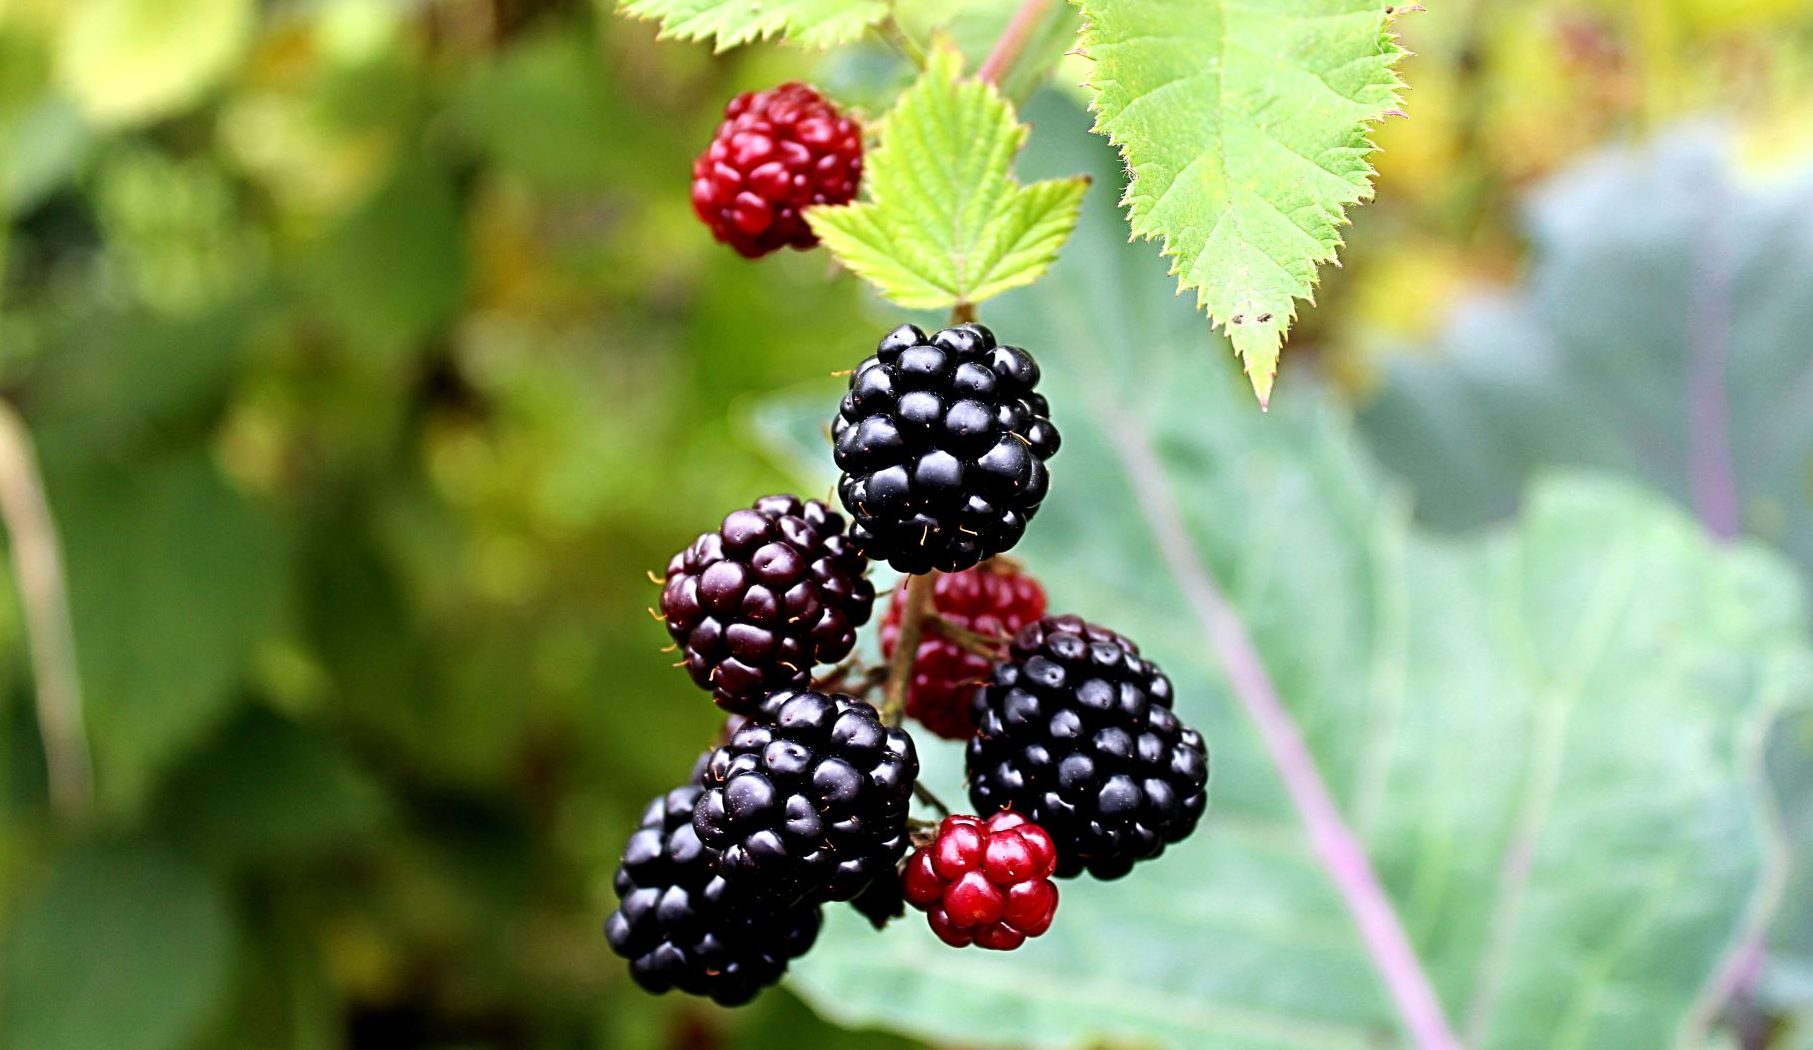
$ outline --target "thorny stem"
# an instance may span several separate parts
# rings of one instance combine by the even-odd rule
[[[1028,41],[1042,21],[1053,0],[1023,0],[978,70],[978,78],[999,87],[1002,79],[1018,60]]]
[[[887,678],[881,712],[883,720],[888,726],[899,726],[904,713],[907,692],[912,676],[912,671],[927,619],[932,613],[931,595],[934,578],[932,574],[905,576],[900,585],[906,593],[899,630],[893,653],[887,668]]]
[[[863,668],[853,663],[846,663],[836,668],[829,674],[813,680],[813,688],[823,691],[838,691],[857,696],[866,696],[873,689],[885,683],[887,676],[887,669],[879,667]]]
[[[27,627],[40,730],[47,762],[51,805],[66,827],[79,823],[89,812],[93,797],[92,773],[61,551],[45,496],[29,431],[12,407],[0,401],[0,519],[4,520]]]

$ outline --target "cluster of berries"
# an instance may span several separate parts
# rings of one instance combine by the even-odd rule
[[[1057,878],[1117,878],[1193,831],[1205,808],[1208,761],[1202,738],[1172,712],[1172,683],[1124,637],[1073,616],[1048,616],[1043,588],[1002,555],[1018,541],[1047,492],[1047,462],[1060,447],[1032,356],[972,322],[931,334],[902,324],[856,367],[831,426],[844,516],[818,501],[773,495],[729,516],[670,560],[659,611],[693,679],[730,716],[719,745],[700,758],[690,782],[651,802],[624,850],[605,936],[639,983],[654,993],[676,988],[732,1005],[749,1000],[814,943],[828,903],[847,901],[879,927],[912,905],[946,944],[1008,951],[1047,931],[1058,907]],[[797,208],[821,199],[817,175],[835,170],[853,192],[861,139],[810,90],[791,85],[734,102],[720,137],[695,170],[694,202],[721,237],[751,255],[752,238],[797,225]],[[972,815],[949,815],[936,825],[910,816],[920,768],[914,739],[899,722],[901,711],[936,736],[965,742]],[[905,704],[876,706],[871,697],[886,676],[857,667],[851,657],[877,594],[866,573],[874,561],[904,573],[882,622],[881,647]],[[769,204],[769,223],[742,220]]]

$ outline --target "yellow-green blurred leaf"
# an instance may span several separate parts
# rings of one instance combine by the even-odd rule
[[[60,80],[91,120],[102,125],[131,125],[169,115],[193,103],[234,65],[248,41],[252,26],[253,0],[86,0],[72,14],[63,39],[59,64]]]
[[[361,206],[354,209],[329,236],[316,261],[314,279],[319,293],[343,329],[367,345],[385,349],[404,345],[424,335],[456,309],[468,281],[468,263],[462,219],[448,173],[424,160],[409,159]]]
[[[853,41],[887,15],[889,6],[884,0],[623,0],[619,9],[631,17],[659,20],[663,35],[689,40],[711,40],[720,51],[742,44],[777,36],[807,48],[826,48]]]

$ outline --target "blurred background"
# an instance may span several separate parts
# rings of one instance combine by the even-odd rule
[[[799,77],[874,114],[907,73],[880,49],[818,56],[762,45],[716,56],[580,0],[0,0],[0,397],[28,428],[67,563],[69,609],[99,792],[83,828],[61,827],[51,805],[19,579],[0,569],[0,941],[0,1036],[18,1050],[71,1047],[909,1047],[896,1037],[834,1029],[783,988],[737,1014],[638,992],[600,937],[618,848],[645,800],[676,782],[716,724],[667,656],[646,574],[725,511],[792,484],[746,423],[762,397],[854,363],[890,316],[819,253],[786,253],[752,265],[713,242],[689,211],[686,174],[732,93]],[[1451,335],[1456,304],[1518,288],[1530,264],[1526,196],[1609,146],[1647,143],[1708,117],[1731,131],[1732,165],[1765,180],[1804,170],[1813,135],[1813,12],[1796,0],[1454,0],[1402,20],[1408,116],[1381,129],[1378,188],[1286,351],[1279,400],[1324,388],[1362,414],[1384,460],[1415,483],[1442,489],[1443,441],[1372,422],[1399,377]],[[1797,480],[1749,531],[1790,548],[1813,481],[1801,459]],[[1012,5],[989,0],[963,14],[982,39]],[[1491,518],[1493,499],[1436,507],[1457,525]],[[1085,71],[1067,60],[1053,90],[1068,92]],[[1645,476],[1610,453],[1593,460]]]

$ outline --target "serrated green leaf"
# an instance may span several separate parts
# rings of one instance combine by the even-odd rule
[[[1074,226],[1088,181],[1081,177],[1053,179],[1021,187],[1010,172],[1014,159],[1025,143],[1028,130],[992,85],[960,77],[961,57],[954,49],[940,48],[919,81],[904,93],[879,128],[880,145],[869,155],[864,179],[865,202],[809,209],[806,218],[831,252],[894,303],[908,308],[935,309],[980,302],[1009,289],[1033,282],[1050,267]]]
[[[1346,208],[1370,196],[1369,126],[1396,106],[1400,84],[1392,68],[1400,51],[1389,33],[1390,9],[1380,0],[1276,0],[1270,3],[1079,0],[1086,22],[1082,48],[1095,65],[1091,86],[1097,129],[1119,147],[1133,177],[1124,197],[1135,236],[1161,241],[1181,290],[1196,290],[1198,305],[1226,331],[1262,404],[1268,401],[1282,342],[1300,299],[1311,300],[1318,266],[1335,258]]]
[[[1241,617],[1349,824],[1367,850],[1455,1026],[1474,1050],[1574,1047],[1621,1050],[1693,1045],[1709,1013],[1709,988],[1730,944],[1766,912],[1784,855],[1767,813],[1761,746],[1773,712],[1813,696],[1804,606],[1789,568],[1755,545],[1720,546],[1662,501],[1609,479],[1550,479],[1514,528],[1458,541],[1413,529],[1403,498],[1361,454],[1347,418],[1320,398],[1304,395],[1261,419],[1229,372],[1204,356],[1200,317],[1169,295],[1156,257],[1122,242],[1125,227],[1104,200],[1084,212],[1076,244],[1045,281],[1001,300],[984,318],[998,333],[1038,352],[1054,420],[1066,436],[1046,503],[1015,554],[1047,583],[1053,609],[1082,614],[1130,634],[1173,678],[1182,715],[1203,729],[1215,756],[1210,811],[1198,833],[1118,883],[1067,882],[1052,931],[1009,955],[949,951],[917,921],[877,934],[839,908],[793,983],[829,1016],[970,1044],[1069,1047],[1095,1041],[1216,1050],[1352,1050],[1404,1045],[1380,981],[1257,736],[1209,651],[1200,587],[1217,582]],[[962,749],[921,743],[925,782],[951,803],[962,799]],[[787,432],[826,464],[822,392]],[[1063,116],[1040,114],[1041,141],[1056,138]]]
[[[830,48],[855,40],[886,17],[890,5],[884,0],[622,0],[617,9],[628,16],[661,22],[661,36],[696,41],[711,41],[717,51],[777,36],[805,48]]]

